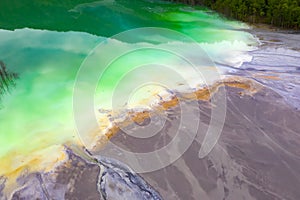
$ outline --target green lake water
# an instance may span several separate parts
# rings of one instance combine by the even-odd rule
[[[200,46],[217,66],[225,65],[232,67],[237,67],[244,61],[251,59],[247,54],[256,45],[256,39],[248,33],[241,30],[248,28],[243,24],[225,19],[209,10],[202,8],[193,8],[180,4],[176,4],[159,1],[124,1],[114,0],[93,1],[83,0],[69,1],[28,0],[24,1],[10,0],[1,0],[0,5],[1,9],[0,18],[0,58],[11,72],[18,73],[19,77],[13,90],[2,97],[0,113],[0,158],[14,151],[21,155],[26,155],[33,151],[37,151],[55,145],[60,145],[77,137],[73,114],[73,95],[75,80],[81,65],[88,65],[91,69],[81,80],[82,96],[85,89],[93,88],[89,83],[89,76],[93,77],[93,72],[100,72],[104,66],[96,62],[84,62],[96,46],[96,53],[101,53],[101,47],[105,48],[110,45],[117,49],[142,49],[124,57],[117,58],[103,74],[96,87],[95,104],[95,110],[100,108],[107,109],[111,108],[111,95],[119,80],[129,72],[146,63],[152,63],[168,65],[168,69],[160,72],[156,65],[151,72],[151,65],[145,65],[145,69],[135,72],[135,77],[122,82],[123,86],[134,84],[141,79],[146,79],[148,71],[157,83],[166,79],[173,81],[166,73],[174,68],[180,73],[186,73],[186,77],[193,76],[193,72],[185,69],[182,61],[176,60],[175,56],[165,51],[156,49],[187,50],[187,54],[191,57],[196,57],[201,54],[193,48],[195,44]],[[142,31],[137,31],[129,37],[117,37],[110,39],[117,33],[143,27],[165,28],[175,34],[155,34],[150,37]],[[109,57],[117,53],[112,49],[108,48],[103,57]],[[183,34],[188,40],[183,42],[178,35]],[[147,97],[144,92],[134,98]],[[221,72],[225,71],[219,67]]]

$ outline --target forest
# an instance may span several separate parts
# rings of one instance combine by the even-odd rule
[[[227,17],[233,18],[239,20],[252,23],[263,23],[282,28],[287,29],[300,29],[300,0],[176,0],[176,2],[180,2],[185,3],[192,5],[198,5],[205,6],[225,15]]]

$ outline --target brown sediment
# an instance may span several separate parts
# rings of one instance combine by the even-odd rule
[[[277,76],[273,75],[254,75],[254,77],[259,78],[273,80],[281,80],[281,78]]]
[[[116,133],[120,130],[120,127],[114,125],[112,128],[108,129],[108,130],[105,135],[107,136],[107,139],[109,139]]]
[[[216,92],[221,84],[219,83],[217,83],[209,87],[205,87],[197,90],[194,92],[186,93],[182,94],[183,99],[194,100],[199,100],[206,101],[210,100],[211,96]]]
[[[229,87],[243,89],[244,91],[244,93],[246,93],[250,95],[254,94],[260,90],[263,86],[257,82],[252,79],[237,77],[230,77],[227,79],[220,83],[225,85]]]
[[[130,116],[132,121],[136,123],[143,123],[146,118],[150,118],[150,112],[148,111],[143,111],[141,112],[130,112],[129,114]]]
[[[183,97],[187,99],[196,100],[209,101],[213,95],[217,92],[220,87],[224,87],[225,86],[242,89],[249,94],[255,93],[262,87],[257,83],[251,79],[236,77],[230,77],[228,78],[217,82],[211,86],[202,88],[194,92],[188,93],[183,95]]]
[[[283,42],[281,40],[275,39],[271,39],[268,41],[273,42]]]
[[[251,95],[259,91],[262,87],[260,84],[251,79],[239,77],[231,76],[233,77],[228,77],[220,81],[215,82],[214,84],[210,86],[204,87],[195,91],[186,93],[182,93],[176,96],[172,96],[169,100],[163,100],[156,106],[152,108],[152,111],[139,111],[137,112],[131,111],[128,113],[129,117],[122,121],[118,123],[113,124],[112,127],[107,130],[105,134],[106,138],[103,140],[103,138],[99,141],[93,146],[92,150],[98,150],[105,142],[103,141],[110,139],[116,134],[117,134],[122,127],[125,127],[133,123],[143,123],[145,120],[150,118],[152,113],[161,113],[171,108],[178,106],[181,100],[194,100],[209,101],[214,94],[218,91],[220,87],[228,86],[229,87],[242,89],[243,91],[239,94],[244,94]]]
[[[178,97],[174,96],[169,100],[167,101],[162,101],[161,104],[160,104],[163,109],[164,110],[168,110],[170,108],[177,106],[179,102]]]

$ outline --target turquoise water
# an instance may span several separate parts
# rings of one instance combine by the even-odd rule
[[[56,145],[60,145],[70,141],[75,143],[78,139],[73,113],[73,94],[75,82],[81,65],[92,69],[79,79],[83,99],[86,91],[95,89],[95,112],[99,109],[111,109],[113,93],[120,82],[122,87],[117,91],[127,91],[126,86],[135,89],[137,93],[131,92],[131,107],[145,103],[144,99],[149,99],[150,95],[161,93],[165,88],[163,84],[170,84],[171,90],[179,84],[178,79],[170,78],[179,75],[184,75],[183,80],[192,80],[190,84],[195,87],[203,81],[196,77],[186,61],[179,58],[174,52],[182,52],[190,58],[200,58],[201,62],[209,57],[211,62],[204,62],[194,67],[208,71],[215,70],[215,66],[208,66],[208,63],[218,66],[225,65],[237,68],[242,62],[251,59],[246,53],[253,49],[257,41],[250,34],[240,30],[248,27],[243,24],[225,19],[206,9],[200,8],[195,9],[187,6],[159,1],[116,1],[104,0],[95,2],[81,1],[30,1],[26,2],[10,1],[1,1],[0,5],[6,12],[0,14],[0,59],[6,64],[10,71],[18,73],[20,78],[16,82],[16,88],[9,94],[4,95],[1,102],[2,108],[0,112],[0,155],[4,160],[12,152],[17,153],[20,157],[33,158],[37,155],[31,153]],[[108,58],[112,57],[121,49],[127,51],[136,50],[111,61],[109,67],[101,65],[102,60],[89,61],[95,54],[99,53],[99,57]],[[155,32],[138,30],[126,35],[113,36],[121,32],[144,27],[151,27],[162,28],[169,31]],[[152,82],[159,83],[163,85],[151,84],[139,91],[140,80],[147,79],[151,74]],[[93,78],[94,73],[102,73],[95,87],[88,80]],[[11,167],[14,169],[25,163],[17,163]],[[134,71],[133,76],[129,76],[121,81],[128,73]],[[219,77],[205,77],[211,81]],[[195,44],[204,50],[198,52]],[[165,70],[159,71],[159,63]],[[84,119],[84,106],[81,111]],[[142,70],[137,70],[139,66],[143,66]],[[220,73],[225,71],[219,67]],[[120,101],[118,107],[124,102]],[[10,158],[12,164],[14,159]]]

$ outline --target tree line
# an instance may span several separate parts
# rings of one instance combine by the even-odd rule
[[[174,0],[178,2],[186,3],[192,5],[200,5],[205,6],[225,15],[225,16],[237,19],[243,21],[253,23],[264,23],[283,28],[296,29],[300,29],[300,0]]]

